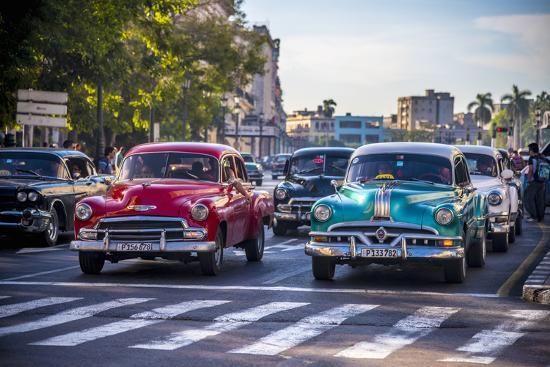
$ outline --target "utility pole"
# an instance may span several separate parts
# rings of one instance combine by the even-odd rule
[[[103,156],[105,148],[105,135],[104,130],[103,107],[103,89],[102,82],[99,80],[97,88],[97,117],[99,128],[98,140],[97,144],[96,153],[96,158],[98,159]]]
[[[188,91],[190,88],[191,81],[188,75],[186,75],[184,81],[182,85],[183,108],[182,133],[182,141],[186,141],[187,120],[188,116],[187,99],[187,95]]]
[[[262,111],[259,115],[259,158],[261,159],[263,153],[262,152],[262,144],[263,128],[263,124],[264,114]]]
[[[541,117],[542,111],[539,109],[538,108],[535,112],[536,120],[536,142],[540,147],[540,137],[541,121]]]
[[[240,151],[240,141],[239,130],[240,114],[239,109],[240,111],[240,101],[239,97],[235,97],[234,99],[235,105],[236,121],[235,138],[236,139],[235,144],[235,149],[239,151]]]
[[[482,145],[482,124],[481,120],[478,120],[477,123],[478,131],[477,144],[478,146]]]

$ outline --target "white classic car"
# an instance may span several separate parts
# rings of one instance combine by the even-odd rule
[[[519,181],[514,178],[514,173],[506,163],[501,153],[496,149],[486,146],[465,145],[458,147],[465,155],[469,169],[472,183],[478,191],[486,194],[489,208],[488,236],[492,241],[493,251],[504,252],[508,250],[509,244],[514,242],[516,235],[521,235],[523,210],[520,193],[521,189]]]

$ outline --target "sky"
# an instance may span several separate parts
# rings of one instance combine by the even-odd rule
[[[250,24],[267,24],[273,37],[281,39],[279,70],[286,113],[303,108],[314,109],[325,99],[332,98],[337,102],[336,115],[350,112],[355,115],[387,115],[397,112],[397,100],[398,96],[423,95],[426,88],[449,92],[455,97],[454,112],[463,112],[478,93],[491,92],[495,103],[516,84],[522,89],[528,89],[535,95],[544,90],[550,93],[550,0],[292,0],[245,0],[243,9]]]

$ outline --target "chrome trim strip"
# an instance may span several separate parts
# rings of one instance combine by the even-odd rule
[[[440,234],[437,230],[431,227],[408,223],[403,222],[381,221],[354,221],[352,222],[344,222],[336,223],[328,227],[328,232],[332,232],[335,228],[356,227],[378,227],[382,226],[386,228],[402,228],[416,230],[426,230],[430,231],[436,235]]]
[[[292,204],[293,201],[300,201],[311,202],[313,203],[317,201],[323,197],[294,197],[289,200],[288,204]]]
[[[351,231],[347,232],[310,232],[309,237],[354,237],[360,240],[362,245],[373,246],[383,246],[390,247],[403,246],[401,242],[404,239],[435,240],[443,240],[447,239],[464,241],[461,236],[444,236],[416,233],[398,234],[392,233],[388,233],[388,237],[392,237],[394,238],[389,244],[385,244],[374,243],[367,237],[374,234],[368,233],[364,233],[356,231]],[[326,245],[330,247],[331,243],[327,242]]]

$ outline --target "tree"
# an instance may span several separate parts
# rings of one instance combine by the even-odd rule
[[[501,102],[507,104],[508,117],[514,122],[513,137],[513,147],[518,150],[523,144],[521,137],[522,123],[528,114],[529,110],[529,104],[527,97],[531,95],[530,90],[520,90],[517,85],[513,85],[511,94],[502,95]]]
[[[328,118],[332,118],[333,115],[335,111],[335,106],[337,106],[337,104],[332,98],[330,99],[323,100],[323,115]]]
[[[479,123],[480,122],[484,125],[490,121],[493,109],[493,102],[492,98],[491,93],[476,94],[476,99],[468,104],[467,108],[470,113],[473,108],[474,110],[474,120]]]

